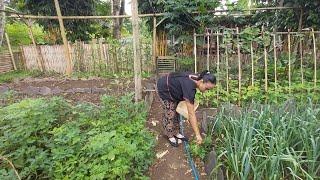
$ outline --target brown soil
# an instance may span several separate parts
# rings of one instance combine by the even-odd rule
[[[45,78],[40,79],[36,78],[26,78],[24,80],[6,84],[2,84],[2,86],[7,86],[11,90],[17,92],[16,99],[32,98],[39,97],[50,97],[54,95],[57,96],[61,96],[68,100],[72,102],[88,102],[96,104],[99,104],[101,95],[104,94],[115,96],[120,96],[130,92],[134,92],[134,84],[133,80],[129,79],[105,79],[101,78],[91,79],[67,79]],[[27,92],[25,90],[31,87],[34,88],[39,88],[43,87],[51,89],[51,90],[55,88],[63,91],[63,92],[56,94],[40,95]],[[97,88],[102,89],[106,92],[94,92],[90,93],[84,92],[66,92],[66,91],[78,88]],[[147,79],[143,79],[142,84],[144,89],[153,89],[152,84],[153,80]]]
[[[157,158],[155,162],[149,169],[148,174],[152,180],[189,180],[193,179],[192,171],[188,163],[186,154],[185,153],[183,144],[180,144],[178,148],[173,147],[169,144],[167,140],[162,134],[161,117],[162,119],[162,110],[161,103],[159,99],[156,95],[149,113],[148,122],[148,126],[155,134],[157,138],[157,144],[155,148],[155,153],[160,154],[162,153],[165,154],[162,158]],[[206,175],[204,172],[204,167],[203,163],[196,159],[196,165],[200,175],[200,179],[206,179]],[[185,123],[185,132],[186,136],[191,140],[193,136],[193,132],[189,123]]]

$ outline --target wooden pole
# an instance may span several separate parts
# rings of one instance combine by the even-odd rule
[[[152,56],[153,56],[154,67],[154,71],[157,71],[157,64],[156,57],[157,53],[156,55],[157,40],[156,35],[156,31],[157,25],[156,27],[157,22],[156,17],[155,15],[153,18],[153,47],[152,51],[153,49],[152,53],[153,52]],[[155,72],[157,73],[159,72]]]
[[[20,50],[22,54],[22,58],[23,70],[27,70],[26,60],[23,48],[23,46],[20,46]]]
[[[134,61],[134,70],[135,90],[135,101],[137,102],[141,100],[142,98],[142,89],[141,74],[140,47],[139,49],[140,45],[139,34],[140,36],[139,29],[139,25],[138,8],[138,4],[137,0],[133,0],[131,1],[132,17],[133,37],[133,41]]]
[[[197,53],[196,50],[197,52],[196,41],[197,41],[196,38],[196,33],[194,33],[194,72],[197,73]]]
[[[210,66],[209,62],[210,56],[210,35],[211,34],[207,33],[207,41],[208,39],[207,46],[207,60],[206,64],[207,62],[206,67],[207,65],[206,69],[209,70],[210,70]]]
[[[120,15],[116,16],[62,16],[62,19],[103,19],[122,18],[129,18],[132,16],[126,15]],[[9,16],[6,17],[11,18],[17,18],[36,19],[57,19],[60,17],[54,16],[41,16],[29,15],[21,13],[15,12],[10,11],[9,13],[13,14]],[[263,8],[256,8],[244,9],[240,11],[256,11],[275,10],[296,9],[301,9],[297,7],[265,7]],[[158,17],[159,16],[164,16],[169,14],[167,13],[157,13],[153,14],[139,14],[138,17],[150,17],[154,16]],[[208,11],[208,13],[225,12],[233,11],[227,9],[225,10],[216,10]],[[232,15],[243,16],[248,16],[248,14],[220,14],[215,16],[224,16],[228,15],[228,16]],[[201,12],[196,11],[194,12],[191,13],[193,14],[198,14]]]
[[[100,37],[98,43],[99,41],[99,49],[100,53],[99,62],[100,71],[102,71],[102,66],[104,61],[103,50],[102,45],[103,41],[102,43],[103,39],[101,38]]]
[[[69,46],[68,48],[68,43],[65,31],[65,28],[63,22],[61,11],[58,0],[54,0],[56,12],[58,17],[60,28],[60,30],[64,45],[64,51],[67,62],[66,74],[69,76],[71,75],[72,71],[72,61],[70,55]]]
[[[220,42],[218,34],[216,37],[217,45],[217,73],[219,76],[220,66]],[[217,81],[218,83],[218,80]]]
[[[288,73],[289,89],[289,93],[291,93],[291,41],[290,30],[288,30],[288,36],[287,34],[288,42]]]
[[[312,27],[312,33],[313,45],[314,65],[314,90],[316,89],[317,79],[317,64],[316,49],[316,41],[314,29]]]
[[[264,46],[264,64],[265,78],[265,92],[269,91],[268,90],[268,72],[267,69],[268,71],[267,58],[267,52],[265,44]]]
[[[6,39],[10,54],[13,67],[14,67],[14,70],[18,70],[17,69],[14,57],[10,42],[9,37],[7,33],[5,33],[5,35]]]
[[[238,62],[238,86],[239,84],[238,88],[239,98],[238,104],[240,107],[241,103],[241,61],[240,54],[241,56],[240,51],[240,46],[239,33],[239,29],[240,28],[236,27],[237,39],[237,46]]]
[[[33,34],[32,27],[31,23],[32,23],[30,19],[27,24],[30,38],[32,41],[32,43],[37,53],[37,63],[40,70],[40,71],[44,71],[43,67],[43,63],[42,63],[41,59],[40,55],[41,56],[39,53],[39,48],[38,50],[37,45]]]
[[[226,53],[226,82],[227,94],[229,94],[229,70],[228,55],[228,44],[226,44],[225,55]]]
[[[220,46],[219,37],[217,34],[216,38],[217,44],[216,52],[217,56],[217,76],[219,76],[220,68]],[[217,103],[219,99],[219,92],[217,87],[216,89],[217,99]],[[219,81],[218,82],[219,77],[218,79],[217,77],[217,85]]]
[[[275,85],[275,90],[277,87],[277,55],[276,40],[276,34],[273,34],[273,40],[274,54],[274,71]]]
[[[300,67],[301,79],[301,83],[304,84],[304,80],[303,67],[303,46],[302,48],[303,44],[301,36],[299,40],[300,52]]]
[[[253,44],[252,40],[250,44],[251,58],[251,85],[254,86],[254,57],[253,48]]]

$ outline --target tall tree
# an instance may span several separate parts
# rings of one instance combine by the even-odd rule
[[[100,0],[76,0],[78,1],[72,0],[64,0],[60,2],[59,1],[62,15],[67,16],[77,15],[78,16],[86,16],[95,15],[96,11],[95,10],[96,3]],[[18,7],[20,11],[30,14],[41,15],[48,15],[55,16],[56,14],[55,8],[53,0],[13,0],[12,4],[14,4]],[[97,22],[91,20],[64,20],[64,24],[67,32],[67,36],[69,40],[73,41],[78,39],[81,40],[89,40],[92,33],[94,33],[95,29],[92,25]],[[39,20],[38,22],[47,30],[48,30],[53,39],[57,39],[57,37],[61,37],[59,35],[59,24],[57,20]],[[57,40],[61,42],[61,38]]]
[[[116,16],[123,15],[124,15],[125,5],[125,0],[112,0],[112,7],[113,5],[112,11],[112,15]],[[114,18],[113,21],[113,37],[117,39],[119,39],[121,36],[121,31],[123,20],[123,18]]]

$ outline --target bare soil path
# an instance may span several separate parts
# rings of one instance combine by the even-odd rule
[[[185,153],[183,144],[180,144],[178,148],[172,147],[168,142],[165,137],[162,136],[162,124],[161,126],[162,110],[161,103],[156,94],[153,103],[149,113],[148,122],[148,127],[156,134],[157,140],[157,144],[154,150],[157,154],[157,158],[154,164],[149,168],[149,172],[148,174],[152,180],[190,180],[194,179],[192,173],[191,169],[188,163]],[[196,161],[196,165],[200,175],[200,179],[206,179],[206,175],[204,172],[203,163]],[[192,139],[193,132],[189,124],[185,122],[185,130],[186,136]]]

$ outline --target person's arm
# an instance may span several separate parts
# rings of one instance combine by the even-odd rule
[[[197,122],[196,116],[195,113],[194,105],[192,104],[188,101],[186,101],[187,108],[188,112],[188,115],[189,119],[188,119],[192,127],[196,137],[197,143],[200,144],[202,143],[202,139],[199,129]]]

